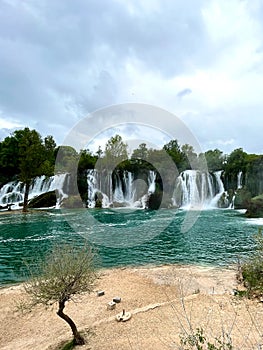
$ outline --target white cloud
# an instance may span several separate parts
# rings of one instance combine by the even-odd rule
[[[2,117],[1,116],[1,112],[0,115],[0,129],[10,129],[19,128],[23,125],[22,124],[16,121],[12,121],[11,119],[8,120]]]
[[[98,2],[94,0],[76,0],[74,4],[57,0],[29,1],[25,3],[17,0],[5,0],[0,5],[0,107],[5,116],[5,121],[12,128],[14,119],[20,125],[28,125],[44,134],[53,134],[60,143],[77,121],[99,108],[118,103],[133,102],[152,104],[164,108],[182,118],[205,148],[213,146],[229,151],[231,147],[242,145],[249,151],[262,150],[259,133],[262,125],[263,55],[263,7],[261,1],[224,0],[220,1],[187,0],[174,2],[167,0],[128,1],[114,0]],[[230,145],[227,140],[234,140]]]

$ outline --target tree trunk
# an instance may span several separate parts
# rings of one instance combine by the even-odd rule
[[[60,301],[59,304],[59,310],[57,311],[57,315],[67,322],[71,328],[74,338],[74,344],[77,345],[84,345],[85,343],[85,341],[83,337],[79,333],[75,324],[71,318],[65,314],[64,314],[63,310],[65,306],[65,301]]]
[[[30,186],[30,182],[26,182],[25,187],[24,199],[23,206],[23,210],[21,211],[26,212],[27,212],[28,200]]]

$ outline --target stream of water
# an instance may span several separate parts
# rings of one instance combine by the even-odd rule
[[[4,285],[22,281],[25,277],[24,273],[25,261],[29,262],[42,256],[54,243],[71,242],[75,244],[83,244],[85,238],[94,245],[98,254],[98,266],[107,267],[133,265],[181,263],[179,264],[208,264],[224,266],[236,263],[238,258],[243,258],[249,255],[255,247],[253,235],[257,233],[259,225],[263,225],[263,221],[248,219],[239,211],[218,209],[201,211],[197,221],[187,230],[183,231],[182,226],[187,215],[187,210],[160,210],[156,211],[144,210],[122,210],[100,209],[73,210],[63,211],[54,209],[43,211],[35,211],[31,214],[1,213],[0,218],[0,285]]]

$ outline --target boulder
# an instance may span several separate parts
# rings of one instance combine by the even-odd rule
[[[237,209],[247,209],[252,197],[251,194],[251,193],[245,186],[244,188],[238,189],[236,192],[235,198],[234,201],[234,208]]]
[[[95,208],[102,208],[103,196],[103,194],[101,192],[97,191],[95,195]]]
[[[248,205],[245,215],[250,218],[258,218],[263,217],[263,194],[260,195],[252,198]]]
[[[61,208],[71,209],[78,208],[83,208],[84,205],[82,201],[78,195],[71,195],[68,197],[63,199],[62,203],[61,204]]]
[[[57,200],[55,191],[51,191],[42,194],[31,199],[28,204],[28,208],[46,208],[55,206]]]

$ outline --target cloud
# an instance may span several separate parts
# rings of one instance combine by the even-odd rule
[[[53,134],[60,144],[75,124],[94,110],[118,103],[135,102],[157,105],[179,116],[194,133],[204,148],[211,146],[213,139],[217,148],[224,146],[227,151],[233,146],[244,143],[248,150],[263,150],[259,141],[255,147],[253,134],[257,135],[262,124],[263,52],[263,4],[259,1],[224,0],[220,1],[188,0],[175,2],[167,0],[128,0],[124,2],[120,0],[77,0],[73,1],[47,0],[38,1],[3,0],[0,4],[0,103],[1,117],[8,122],[15,121],[18,125],[36,128],[42,135]],[[220,140],[226,141],[234,139],[233,145],[221,145]],[[255,119],[246,132],[248,118],[251,122],[251,114]],[[173,126],[172,119],[168,128]]]

